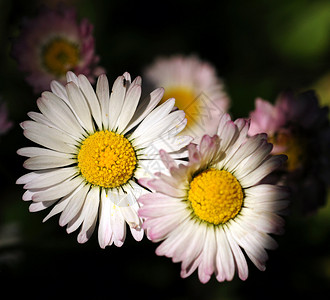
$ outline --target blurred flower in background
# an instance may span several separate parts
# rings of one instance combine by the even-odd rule
[[[172,158],[163,152],[164,160],[171,175],[158,174],[158,179],[143,179],[139,181],[157,193],[140,196],[139,201],[143,204],[138,213],[146,219],[143,225],[147,230],[149,238],[155,242],[164,241],[156,250],[156,254],[171,257],[174,262],[181,262],[181,277],[186,278],[198,268],[198,276],[201,282],[207,283],[214,272],[218,281],[232,280],[236,269],[241,280],[246,280],[248,276],[248,265],[243,250],[259,270],[265,270],[265,263],[268,258],[265,249],[275,249],[278,245],[270,235],[283,233],[284,220],[279,216],[288,205],[288,193],[286,189],[276,185],[260,183],[262,179],[281,166],[286,159],[286,156],[270,156],[272,145],[267,142],[267,136],[263,134],[247,137],[250,122],[240,119],[233,122],[227,114],[222,114],[216,136],[212,137],[205,135],[198,146],[194,144],[189,145],[189,165],[177,165]]]
[[[18,248],[22,243],[22,229],[20,226],[19,222],[15,221],[16,222],[7,223],[1,226],[0,227],[0,270],[6,267],[12,267],[16,265],[22,261],[23,252]]]
[[[169,98],[175,98],[177,107],[184,110],[188,121],[186,128],[182,134],[188,134],[194,137],[197,142],[205,134],[213,135],[216,132],[219,118],[222,112],[227,112],[229,105],[229,98],[225,92],[223,83],[217,76],[215,68],[209,63],[201,60],[195,56],[187,56],[178,55],[167,58],[163,57],[156,59],[154,63],[145,69],[145,79],[154,86],[162,86],[165,90],[163,101]]]
[[[23,200],[32,202],[29,210],[33,212],[42,210],[56,204],[44,221],[61,212],[59,223],[62,227],[67,225],[67,232],[71,233],[81,227],[78,237],[78,243],[85,243],[93,233],[99,216],[99,243],[102,248],[114,244],[119,247],[123,245],[126,235],[126,222],[135,240],[140,241],[143,237],[142,221],[137,214],[138,204],[136,200],[140,195],[148,192],[135,181],[154,168],[158,171],[162,170],[159,155],[159,149],[167,148],[175,159],[186,155],[186,151],[179,151],[192,140],[188,137],[175,137],[186,125],[185,113],[180,110],[173,112],[174,100],[170,100],[155,108],[163,96],[164,91],[161,87],[140,101],[142,80],[138,77],[132,81],[128,72],[117,78],[110,92],[107,77],[103,74],[98,79],[95,93],[87,78],[83,75],[76,76],[73,72],[67,72],[68,83],[64,86],[55,80],[51,84],[52,92],[44,92],[37,102],[41,113],[32,112],[28,114],[32,120],[21,123],[25,137],[44,147],[26,147],[18,150],[18,154],[29,157],[24,163],[24,167],[33,171],[17,179],[17,184],[24,184],[26,191],[23,196]]]
[[[0,135],[4,134],[13,126],[13,122],[9,120],[8,119],[8,112],[6,104],[0,100]]]
[[[249,134],[253,135],[257,133],[266,132],[270,142],[274,143],[273,154],[285,153],[288,157],[285,173],[282,179],[289,184],[292,189],[294,199],[294,203],[302,212],[307,213],[315,212],[319,207],[325,204],[327,193],[327,189],[330,184],[330,129],[328,115],[328,107],[320,107],[318,98],[313,91],[309,91],[296,95],[290,92],[283,93],[279,96],[274,105],[261,99],[257,99],[255,103],[256,107],[254,111],[250,113],[251,123]]]
[[[78,74],[84,74],[92,82],[94,83],[95,77],[106,71],[103,68],[98,66],[99,58],[95,53],[95,41],[92,33],[93,29],[93,25],[85,18],[79,24],[76,12],[74,8],[67,8],[60,4],[55,10],[43,7],[35,18],[24,20],[20,34],[15,40],[12,47],[12,55],[17,61],[19,69],[27,74],[26,80],[33,88],[35,93],[41,92],[49,88],[50,81],[54,79],[64,83],[67,71],[72,71]]]

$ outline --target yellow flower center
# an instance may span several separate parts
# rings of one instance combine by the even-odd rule
[[[78,63],[80,59],[80,55],[78,46],[74,43],[68,40],[61,38],[55,38],[45,45],[43,49],[42,56],[42,61],[45,68],[51,73],[58,77],[65,76],[66,72],[73,69]]]
[[[91,184],[100,186],[106,188],[114,188],[119,187],[126,183],[133,175],[137,162],[135,152],[130,142],[122,135],[109,131],[99,131],[85,139],[82,143],[78,156],[78,166],[83,177]]]
[[[200,113],[200,109],[198,104],[198,100],[197,96],[192,89],[180,87],[174,87],[166,89],[165,90],[162,103],[170,98],[175,98],[175,106],[176,106],[180,109],[185,111],[187,120],[187,125],[191,125],[193,122],[194,124],[197,117]]]
[[[190,184],[190,189],[188,195],[188,199],[190,202],[194,212],[197,217],[202,220],[217,225],[222,224],[235,217],[240,212],[243,202],[243,193],[241,185],[235,177],[230,173],[224,170],[217,170],[211,168],[201,173],[194,178]]]

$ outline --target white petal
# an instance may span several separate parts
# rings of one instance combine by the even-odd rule
[[[241,144],[236,146],[237,142],[229,148],[224,159],[221,163],[222,165],[218,167],[221,168],[225,165],[225,167],[232,172],[237,169],[241,162],[247,157],[248,157],[254,153],[261,145],[265,143],[264,135],[256,135],[252,137],[247,139],[245,143],[241,145]]]
[[[162,98],[164,93],[164,89],[163,88],[159,88],[151,92],[147,97],[142,100],[137,108],[135,113],[133,117],[126,128],[123,133],[124,134],[133,128],[141,122],[156,106],[160,101]]]
[[[200,253],[200,255],[194,260],[192,264],[191,264],[185,269],[181,269],[180,275],[182,278],[186,278],[190,276],[197,268],[201,263],[202,259],[202,253]]]
[[[249,223],[254,225],[258,230],[267,233],[282,234],[284,229],[284,219],[277,214],[276,213],[272,213],[265,211],[257,211],[252,209],[246,208],[243,210],[242,208],[242,217],[241,215],[237,216],[237,219],[242,219],[242,221],[244,217],[244,222],[249,222]]]
[[[178,213],[184,212],[187,208],[187,205],[181,201],[176,201],[178,200],[173,198],[170,200],[174,200],[170,202],[165,200],[159,203],[159,201],[152,203],[149,204],[140,208],[139,210],[139,214],[145,218],[154,218],[165,217],[168,215],[172,215]],[[164,195],[163,199],[167,199],[171,197],[168,196]]]
[[[79,86],[85,96],[86,99],[90,107],[92,114],[93,118],[95,121],[97,125],[100,130],[102,129],[102,121],[101,110],[99,102],[93,89],[90,83],[87,78],[83,75],[82,74],[78,76],[78,78]]]
[[[178,247],[174,257],[173,255],[173,262],[177,260],[182,262],[182,269],[188,267],[192,262],[194,260],[199,256],[203,249],[205,244],[205,238],[207,229],[207,226],[202,226],[205,224],[193,223],[191,222],[193,225],[191,234],[187,236],[184,240],[181,241],[181,247]]]
[[[199,278],[202,283],[205,283],[209,281],[212,274],[214,273],[216,264],[216,253],[217,249],[215,231],[214,233],[214,228],[210,227],[206,232],[205,239],[203,247],[202,256],[201,262],[198,268],[198,274]]]
[[[126,224],[119,207],[113,204],[111,207],[111,212],[110,210],[111,216],[110,221],[111,223],[111,227],[113,231],[114,237],[114,243],[117,247],[121,247],[122,246],[125,239],[126,233]]]
[[[141,227],[135,228],[133,227],[129,227],[132,235],[135,240],[137,241],[141,241],[143,239],[144,233],[144,229]]]
[[[111,206],[112,204],[109,197],[106,194],[104,188],[101,192],[101,198],[99,214],[99,220],[98,239],[100,247],[104,249],[110,243],[113,233],[111,228],[111,224],[110,220],[111,216],[110,214],[111,210]]]
[[[231,250],[230,246],[227,239],[226,234],[223,229],[224,228],[219,228],[216,231],[217,244],[218,246],[216,258],[217,273],[217,280],[221,282],[225,280],[230,281],[232,280],[235,272],[235,264]]]
[[[61,131],[61,129],[57,127],[57,126],[42,114],[37,112],[28,112],[27,114],[30,118],[38,123],[43,124],[47,126],[55,128]],[[22,122],[21,125],[20,123],[21,127],[22,127]]]
[[[33,196],[32,195],[32,200],[37,202],[42,201],[46,201],[58,199],[62,197],[67,195],[77,188],[84,180],[82,177],[79,176],[69,180],[61,183],[53,187],[43,190],[35,192]]]
[[[85,201],[87,193],[88,193],[90,186],[81,184],[72,194],[68,195],[69,201],[65,208],[64,209],[60,217],[59,222],[60,226],[64,226],[73,220],[76,216],[80,216],[81,209]],[[73,230],[69,232],[71,232],[78,228],[82,221],[82,219],[78,226]],[[73,229],[72,227],[68,230]]]
[[[186,136],[174,136],[168,139],[155,139],[150,146],[141,150],[141,152],[139,152],[139,158],[142,159],[153,159],[157,158],[160,159],[160,155],[158,151],[163,150],[167,152],[174,152],[181,149],[189,144],[193,139],[192,137]]]
[[[126,94],[136,85],[141,86],[142,84],[142,78],[139,76],[137,76],[131,83],[130,74],[129,77],[129,81],[125,76],[125,74],[122,76],[124,76],[126,81],[125,85],[126,85],[127,90]]]
[[[28,173],[24,175],[17,179],[16,184],[26,184],[32,181],[40,176],[40,174],[36,172],[32,172]]]
[[[43,210],[47,208],[55,203],[56,203],[57,200],[53,200],[55,201],[39,202],[35,202],[37,203],[33,202],[29,207],[29,211],[31,212],[35,212]]]
[[[232,121],[228,121],[224,126],[221,137],[220,135],[220,147],[222,151],[227,151],[228,148],[234,144],[237,139],[239,135],[239,133],[236,125]]]
[[[246,280],[248,276],[248,266],[244,255],[239,246],[235,241],[232,236],[230,230],[227,230],[227,228],[224,228],[226,235],[232,251],[234,257],[238,272],[239,278],[242,280]]]
[[[35,192],[28,190],[26,190],[23,195],[22,198],[23,201],[31,201],[33,196],[35,193]]]
[[[77,86],[79,86],[78,79],[78,78],[72,71],[68,71],[66,74],[66,78],[68,83],[70,82],[74,82]]]
[[[78,122],[70,108],[62,100],[62,99],[53,94],[49,92],[44,92],[41,98],[38,99],[37,103],[40,110],[49,120],[62,130],[75,137],[79,139],[85,132]]]
[[[76,153],[76,148],[72,145],[77,142],[71,138],[67,135],[61,132],[54,128],[51,128],[45,125],[31,121],[26,121],[21,124],[24,126],[24,134],[28,139],[45,147],[61,152],[72,153]]]
[[[265,270],[265,261],[269,258],[263,246],[256,240],[255,235],[255,231],[249,231],[246,226],[242,227],[239,222],[232,221],[230,225],[231,232],[233,237],[236,241],[245,251],[248,256],[255,265],[261,270]]]
[[[105,74],[103,74],[99,76],[96,87],[96,94],[99,100],[100,104],[101,111],[102,117],[102,121],[104,128],[102,129],[108,129],[109,123],[109,97],[110,95],[109,90],[109,86],[107,78]]]
[[[160,256],[164,255],[168,257],[173,257],[174,253],[175,252],[177,247],[181,245],[181,241],[185,236],[189,235],[194,228],[191,223],[194,222],[188,218],[187,218],[182,220],[178,220],[178,222],[177,226],[168,236],[156,250],[156,254]]]
[[[155,242],[158,242],[166,238],[171,234],[173,230],[177,228],[181,221],[189,218],[189,214],[187,214],[187,210],[184,211],[180,210],[173,213],[173,212],[163,216],[159,217],[153,217],[145,219],[142,227],[148,229],[148,238]],[[147,216],[147,212],[145,215],[145,210],[141,211],[141,215],[140,212],[141,208],[138,213],[143,217]],[[151,215],[150,211],[148,215]]]
[[[64,86],[60,83],[54,80],[52,80],[50,85],[51,89],[52,92],[56,95],[62,99],[68,104],[69,102],[67,93]]]
[[[55,215],[62,212],[63,211],[70,200],[72,198],[68,197],[63,197],[53,208],[49,213],[43,220],[43,222],[45,222],[50,218]],[[46,203],[50,203],[53,201],[48,201],[44,203],[48,204]],[[38,203],[42,203],[44,202],[40,202]]]
[[[171,113],[163,118],[164,119],[159,119],[159,122],[154,124],[144,131],[142,135],[138,136],[133,133],[131,138],[135,138],[134,145],[137,147],[147,147],[154,139],[159,138],[164,134],[165,138],[174,136],[177,132],[177,130],[180,125],[185,119],[185,113],[182,111],[176,111]],[[169,133],[174,127],[175,132],[170,134]],[[184,125],[185,127],[186,122],[185,120]]]
[[[131,77],[130,73],[126,72],[124,72],[123,76],[126,82],[125,81],[125,85],[128,89],[130,87],[131,83]]]
[[[257,151],[256,151],[248,157],[241,161],[240,165],[236,168],[235,175],[239,176],[240,178],[245,176],[253,171],[258,167],[259,167],[262,162],[269,156],[273,146],[265,141],[265,142],[261,144]]]
[[[61,167],[70,165],[76,162],[74,159],[70,158],[66,158],[50,156],[43,155],[45,156],[38,156],[29,158],[25,161],[23,165],[26,169],[33,170],[39,170],[53,168]]]
[[[132,118],[136,110],[136,108],[139,102],[141,94],[141,86],[132,84],[132,85],[126,95],[122,110],[118,120],[117,123],[116,127],[118,128],[118,132],[121,133],[126,127],[129,122]]]
[[[83,209],[82,213],[85,217],[82,225],[80,233],[78,235],[77,239],[79,243],[85,243],[90,237],[94,230],[96,224],[98,212],[98,209],[100,201],[100,188],[98,187],[93,187],[89,192],[87,195]]]
[[[142,241],[144,234],[144,228],[143,230],[142,226],[140,226],[136,228],[132,227],[128,228],[131,230],[131,233],[134,239],[138,242]]]
[[[246,195],[252,198],[254,198],[259,197],[265,199],[262,201],[273,201],[283,199],[288,199],[290,195],[290,191],[286,188],[285,187],[268,184],[261,184],[245,189],[245,191]],[[258,199],[259,202],[262,199]]]
[[[172,109],[174,105],[175,101],[174,99],[170,99],[165,102],[153,110],[139,125],[139,126],[135,129],[130,138],[133,139],[142,135],[148,130],[158,123],[165,117],[169,114]]]
[[[138,216],[137,212],[133,207],[129,206],[130,207],[120,207],[121,213],[125,220],[127,222],[130,227],[136,228],[141,227],[142,223],[141,225],[140,219]]]
[[[129,180],[129,187],[126,186],[124,187],[126,192],[127,193],[131,194],[130,202],[128,202],[126,206],[131,206],[137,209],[135,210],[138,210],[139,206],[139,204],[137,200],[142,195],[150,193],[150,192],[145,189],[147,188],[145,188],[131,180],[130,182]]]
[[[286,157],[284,156],[271,156],[258,167],[251,172],[246,174],[242,177],[238,177],[238,179],[242,185],[246,188],[254,185],[258,183],[265,177],[272,172],[280,167],[286,159]]]
[[[124,85],[124,78],[123,76],[119,76],[115,81],[112,88],[112,92],[110,96],[109,109],[109,130],[114,131],[112,130],[116,130],[115,126],[122,110],[123,105],[126,91],[126,89]]]
[[[175,187],[173,186],[161,179],[152,179],[148,181],[148,186],[150,186],[150,187],[158,192],[171,196],[171,197],[183,199],[186,198],[187,192],[185,188],[181,188],[176,186]]]
[[[31,180],[27,183],[25,184],[24,188],[27,189],[40,189],[48,187],[52,185],[55,185],[73,176],[77,173],[77,171],[76,167],[71,167],[67,168],[61,168],[50,171],[36,173],[36,178]]]
[[[82,123],[81,125],[85,128],[88,133],[90,134],[94,132],[93,122],[92,121],[91,112],[87,103],[81,91],[78,87],[74,82],[70,82],[66,85],[66,89],[69,97],[69,100],[74,111],[81,121]]]
[[[138,166],[134,173],[134,177],[138,179],[143,178],[152,178],[154,177],[154,173],[159,172],[168,172],[167,168],[165,166],[161,160],[157,159],[148,160],[144,160],[140,159],[139,162]]]
[[[225,129],[225,125],[227,122],[231,120],[231,118],[229,114],[227,113],[225,113],[220,116],[220,117],[217,133],[218,136],[221,136],[224,129]]]
[[[74,158],[74,155],[66,153],[54,151],[49,149],[37,147],[25,147],[18,150],[17,149],[17,154],[28,157],[44,156],[50,156],[64,158]]]
[[[110,201],[114,204],[120,208],[121,207],[127,207],[133,205],[136,201],[136,200],[135,196],[131,193],[124,193],[121,191],[117,192],[109,193]]]

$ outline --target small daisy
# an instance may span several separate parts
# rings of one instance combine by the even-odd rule
[[[24,167],[33,171],[17,179],[17,184],[23,184],[26,190],[22,200],[31,201],[30,212],[40,211],[56,204],[43,221],[61,212],[59,223],[62,227],[67,225],[67,233],[73,232],[81,226],[77,242],[84,243],[89,239],[99,218],[98,237],[101,248],[113,243],[117,246],[121,246],[125,239],[127,223],[134,238],[138,241],[143,237],[142,221],[137,214],[138,204],[135,199],[147,191],[137,183],[137,179],[151,171],[162,170],[162,165],[158,152],[160,148],[167,148],[175,159],[187,155],[185,151],[179,151],[192,140],[188,137],[175,137],[186,125],[185,113],[181,111],[172,112],[175,100],[170,99],[156,108],[164,93],[162,88],[157,89],[140,102],[142,78],[138,77],[133,81],[128,73],[118,77],[114,83],[110,95],[107,77],[102,74],[98,79],[95,93],[87,78],[83,75],[76,76],[73,72],[68,72],[65,87],[55,80],[51,84],[51,92],[44,92],[36,102],[41,113],[33,112],[27,113],[32,120],[21,122],[25,137],[43,147],[28,147],[17,150],[19,155],[30,157],[24,162]]]
[[[275,145],[271,154],[285,154],[289,157],[283,169],[284,173],[281,180],[292,188],[293,201],[301,207],[297,208],[305,213],[309,213],[314,211],[325,203],[326,195],[326,190],[330,183],[330,158],[329,154],[330,140],[330,129],[328,115],[328,107],[320,107],[318,98],[313,91],[309,91],[296,95],[289,93],[282,93],[278,98],[273,105],[266,101],[261,99],[256,99],[256,107],[254,111],[250,113],[251,125],[248,135],[252,135],[263,132],[267,133],[269,141]]]
[[[283,220],[278,214],[288,206],[287,191],[282,187],[260,182],[283,163],[285,156],[270,156],[272,145],[266,141],[266,135],[262,134],[247,138],[249,123],[242,119],[232,122],[228,114],[224,114],[221,118],[217,134],[211,138],[207,135],[203,136],[199,145],[192,144],[188,145],[189,155],[189,165],[177,164],[166,151],[161,151],[161,156],[169,171],[170,176],[159,173],[154,174],[159,178],[151,179],[140,179],[141,183],[156,193],[140,196],[139,201],[142,205],[138,214],[145,219],[143,227],[147,229],[148,237],[155,242],[163,241],[156,251],[156,255],[164,255],[172,258],[173,262],[181,262],[181,275],[184,279],[198,269],[198,275],[201,282],[206,283],[214,272],[218,281],[232,280],[236,269],[240,278],[244,281],[248,276],[248,266],[244,252],[259,270],[265,270],[265,263],[268,258],[265,249],[274,249],[278,245],[269,234],[279,234],[283,232]]]
[[[93,27],[87,19],[83,19],[79,25],[76,13],[73,8],[66,8],[60,5],[55,11],[44,7],[34,19],[25,19],[23,23],[22,29],[19,37],[14,41],[12,51],[13,57],[17,60],[20,70],[27,73],[27,82],[33,87],[35,92],[38,93],[48,89],[50,82],[55,79],[65,84],[65,78],[67,71],[72,71],[78,74],[84,74],[93,83],[96,76],[104,73],[103,68],[97,66],[99,59],[94,52],[94,38],[92,34]]]
[[[180,109],[184,110],[188,121],[187,126],[183,133],[188,134],[194,137],[196,142],[206,133],[210,135],[215,134],[217,127],[217,122],[221,113],[228,111],[229,100],[224,90],[223,83],[217,76],[214,67],[210,64],[201,60],[194,56],[182,56],[178,55],[168,58],[158,58],[155,63],[146,69],[145,74],[146,79],[154,86],[161,86],[165,88],[164,100],[172,97],[176,99],[176,106]]]

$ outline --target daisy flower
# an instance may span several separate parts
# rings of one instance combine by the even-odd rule
[[[288,160],[283,169],[284,173],[281,180],[291,187],[294,203],[299,203],[300,209],[305,213],[312,212],[325,203],[326,195],[326,190],[330,183],[330,159],[329,155],[330,139],[330,129],[328,115],[328,107],[320,107],[318,99],[313,90],[297,95],[287,92],[280,95],[273,105],[265,100],[259,99],[256,100],[256,109],[250,113],[251,123],[249,134],[252,135],[263,132],[268,133],[268,140],[274,144],[274,148],[271,154],[287,154]]]
[[[26,137],[42,147],[26,147],[18,150],[19,155],[29,157],[24,163],[24,167],[32,171],[16,180],[18,184],[23,184],[26,190],[22,200],[31,201],[30,212],[40,211],[54,205],[44,221],[61,212],[59,220],[61,226],[67,225],[67,233],[73,232],[81,226],[78,242],[83,243],[87,241],[93,232],[98,219],[98,235],[99,243],[102,248],[113,243],[117,246],[121,246],[125,239],[127,223],[134,238],[138,241],[143,237],[142,221],[137,214],[138,204],[135,199],[147,191],[137,183],[137,179],[151,171],[161,170],[162,165],[158,154],[159,148],[167,148],[174,159],[187,155],[185,151],[179,151],[192,140],[188,137],[175,137],[185,127],[186,121],[184,111],[171,112],[175,101],[170,99],[156,108],[164,93],[162,88],[157,89],[141,101],[141,78],[139,77],[132,81],[128,73],[118,77],[114,83],[110,95],[107,77],[102,74],[98,79],[95,93],[87,78],[83,75],[78,76],[68,71],[66,87],[56,81],[51,82],[51,92],[44,92],[36,102],[41,113],[35,112],[27,113],[31,119],[20,123]]]
[[[34,19],[25,19],[20,34],[13,43],[12,52],[13,57],[17,60],[19,69],[27,74],[26,81],[34,88],[34,92],[38,93],[48,89],[50,82],[55,79],[65,84],[65,78],[67,71],[72,71],[78,74],[85,74],[91,82],[94,82],[95,77],[103,73],[104,69],[98,66],[99,57],[95,55],[95,51],[94,38],[92,34],[93,28],[92,24],[85,18],[78,24],[76,12],[73,8],[66,8],[63,6],[59,6],[55,11],[44,7]]]
[[[197,269],[200,282],[207,283],[214,272],[218,281],[232,280],[236,269],[240,278],[244,281],[248,276],[248,268],[245,253],[259,270],[265,270],[265,263],[268,258],[265,249],[274,249],[278,245],[269,234],[279,234],[283,232],[283,220],[279,215],[288,205],[286,189],[272,184],[261,183],[265,177],[280,166],[286,158],[285,156],[270,156],[272,145],[267,142],[265,133],[247,138],[249,123],[242,119],[231,121],[227,113],[221,117],[217,133],[212,137],[204,135],[199,145],[193,144],[188,145],[189,155],[189,163],[185,165],[176,163],[167,152],[161,151],[161,156],[169,171],[170,176],[156,172],[157,179],[142,179],[138,181],[156,193],[140,196],[139,201],[142,205],[138,214],[145,219],[143,227],[147,229],[148,237],[155,242],[163,241],[156,250],[156,254],[172,258],[173,262],[181,262],[181,277],[186,278]]]
[[[187,126],[183,133],[193,136],[197,143],[204,133],[211,135],[215,134],[220,114],[228,110],[229,100],[224,90],[222,81],[217,77],[215,69],[212,65],[194,56],[182,56],[179,55],[168,58],[158,58],[154,63],[145,70],[145,78],[154,86],[161,86],[165,88],[164,100],[172,97],[176,99],[176,106],[180,109],[184,110],[188,121]]]

